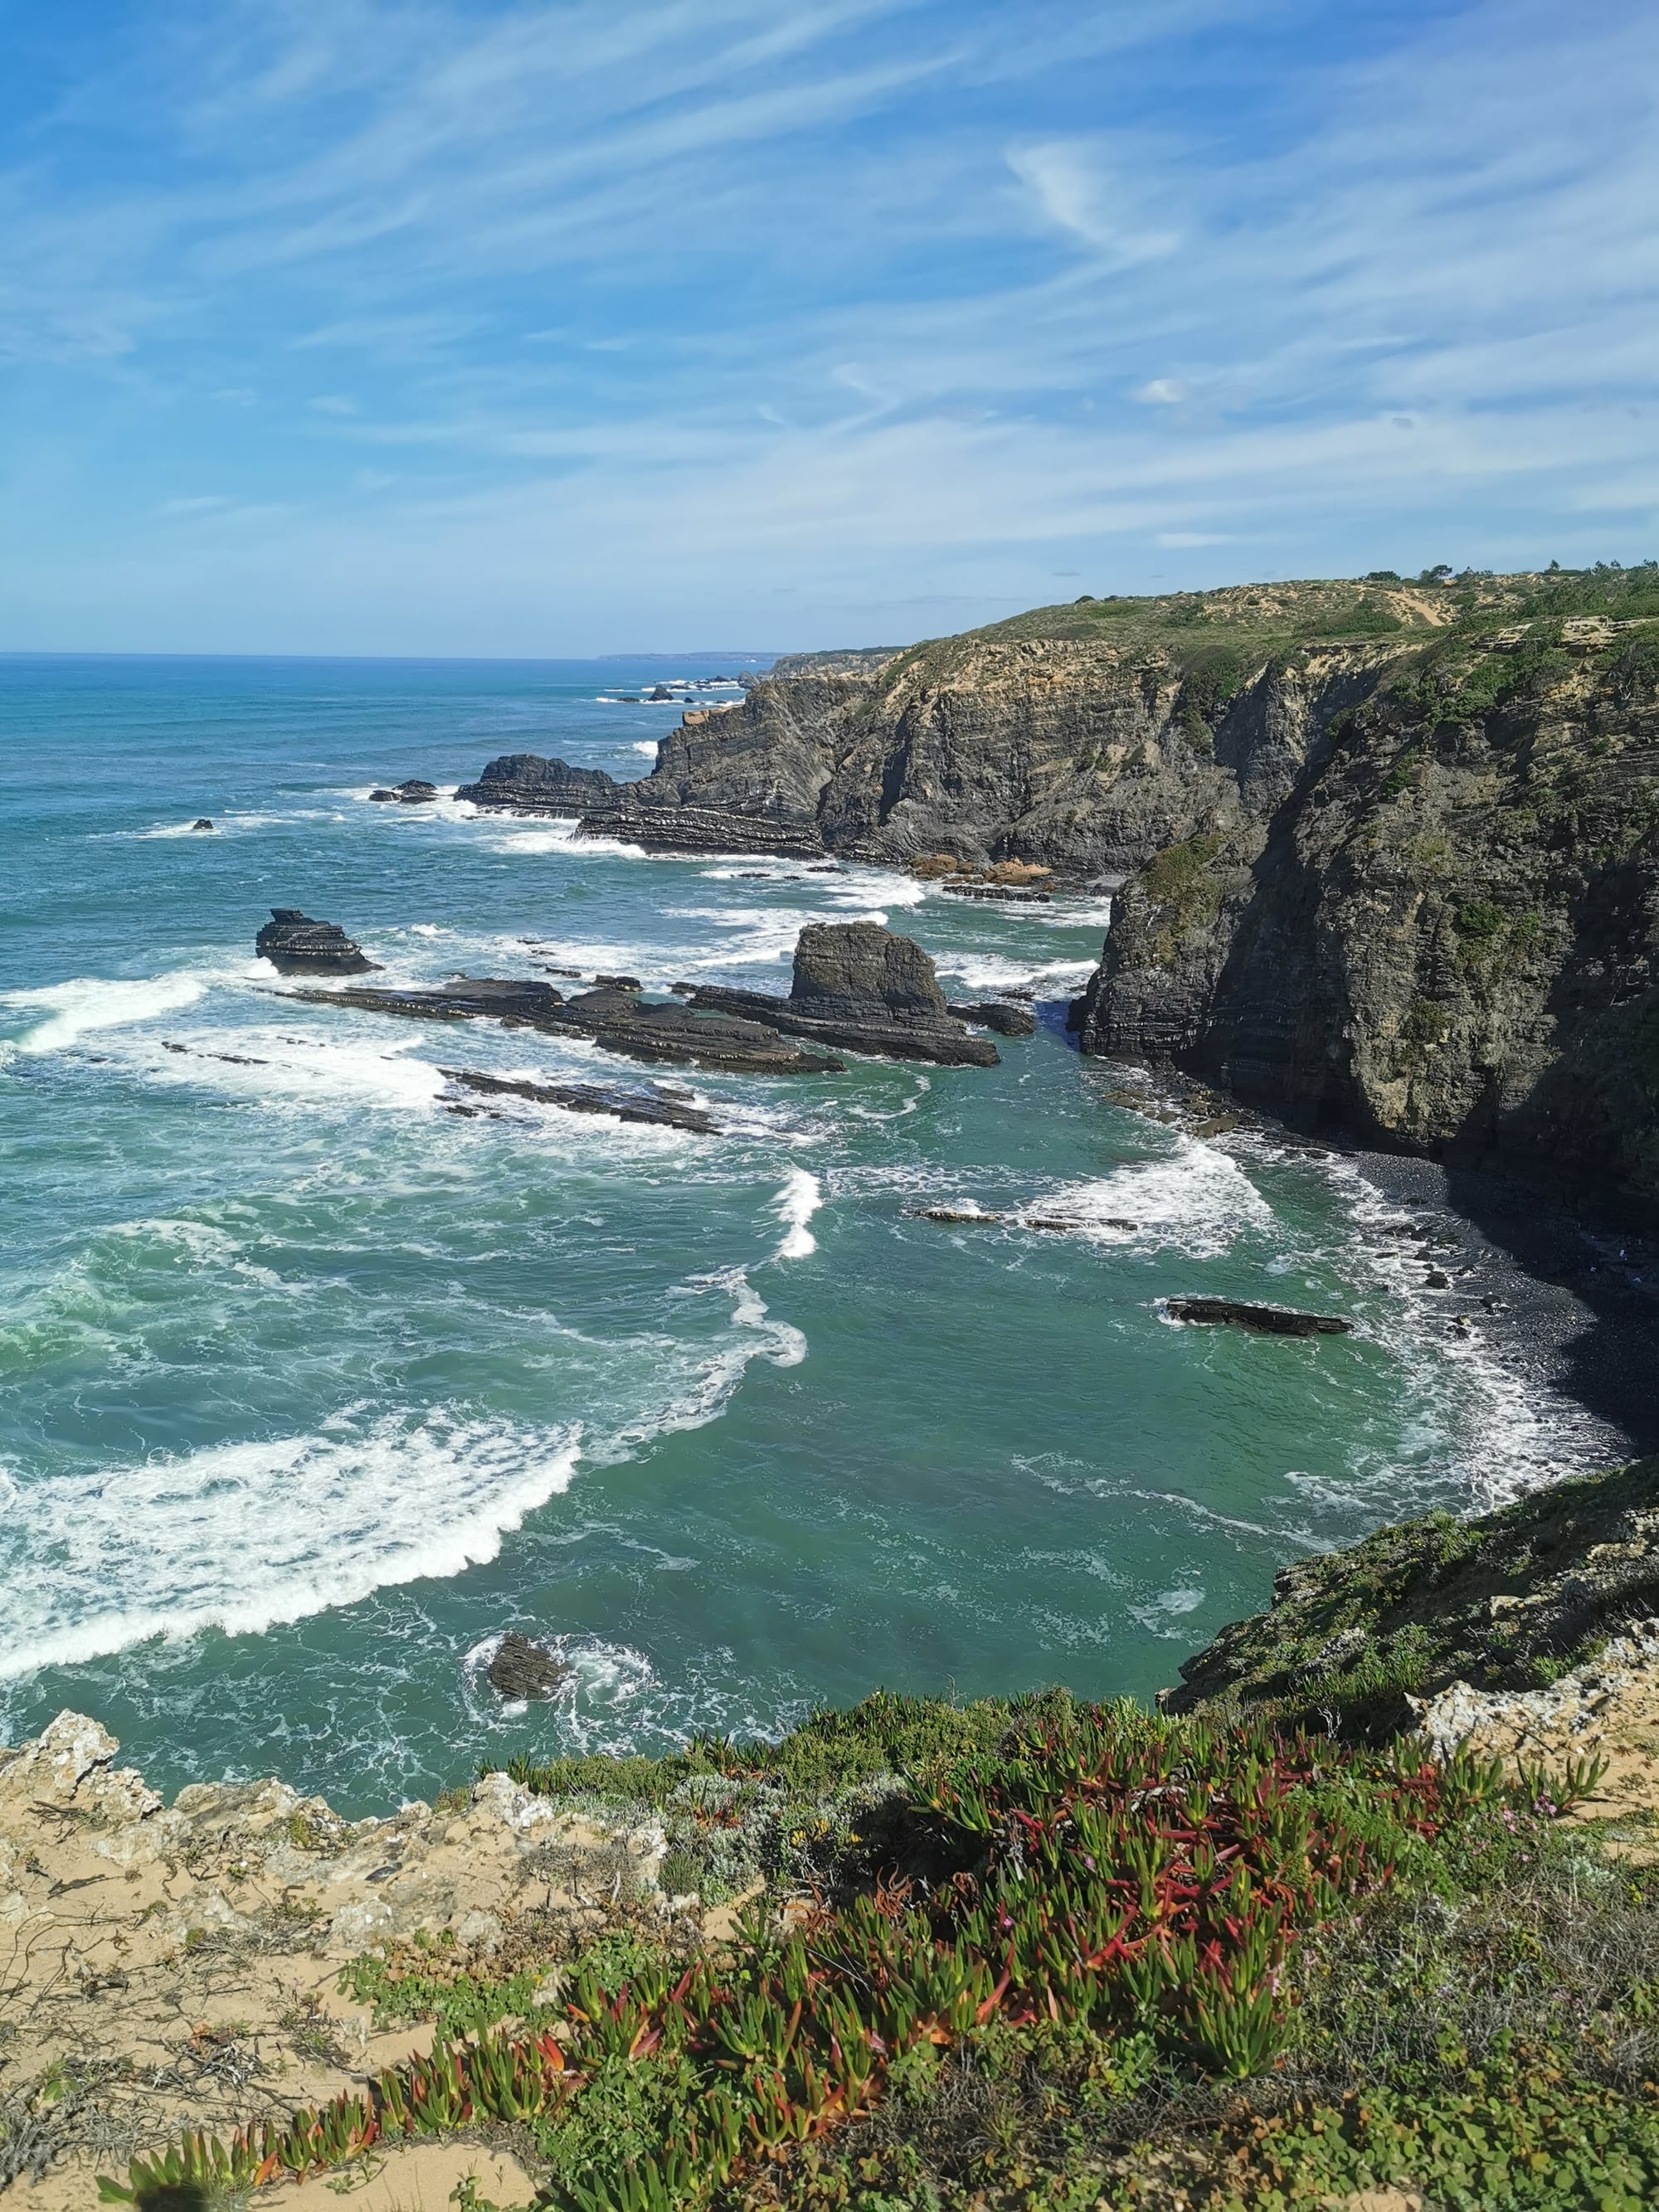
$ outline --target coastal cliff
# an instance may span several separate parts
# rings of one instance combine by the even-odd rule
[[[1086,599],[907,650],[791,655],[732,706],[690,712],[661,743],[652,775],[622,786],[542,762],[501,761],[463,793],[483,804],[584,809],[584,829],[660,849],[760,851],[896,864],[1033,865],[1060,884],[1122,883],[1102,962],[1076,1016],[1085,1053],[1180,1067],[1307,1128],[1339,1128],[1377,1146],[1523,1170],[1659,1204],[1659,567],[1267,585],[1146,599]]]
[[[1632,577],[1606,599],[1642,611],[1641,617],[1538,617],[1511,625],[1463,621],[1438,639],[1372,666],[1338,704],[1329,657],[1309,653],[1275,676],[1281,726],[1308,737],[1298,760],[1236,811],[1218,807],[1195,833],[1146,857],[1118,897],[1102,963],[1079,1011],[1085,1052],[1181,1066],[1308,1128],[1340,1127],[1378,1145],[1506,1166],[1659,1203],[1659,590]]]
[[[940,854],[975,864],[1014,860],[1047,866],[1073,882],[1121,873],[1215,823],[1254,816],[1281,802],[1329,720],[1367,694],[1401,643],[1433,635],[1456,613],[1452,596],[1397,584],[1312,582],[1141,599],[1086,599],[906,650],[791,655],[750,686],[741,704],[692,712],[661,743],[654,771],[592,809],[594,828],[660,843],[682,823],[696,843],[710,823],[726,823],[742,850],[759,838],[885,863]],[[1292,678],[1285,657],[1305,654]]]

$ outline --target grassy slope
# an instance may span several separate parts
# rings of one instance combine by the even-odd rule
[[[1388,1732],[1407,1723],[1407,1694],[1423,1696],[1461,1678],[1482,1689],[1540,1687],[1588,1657],[1625,1623],[1659,1611],[1659,1551],[1649,1547],[1659,1530],[1659,1458],[1648,1458],[1613,1474],[1564,1482],[1492,1514],[1463,1522],[1444,1514],[1382,1529],[1352,1549],[1301,1563],[1281,1576],[1273,1610],[1224,1629],[1207,1649],[1182,1666],[1183,1687],[1169,1700],[1171,1709],[1262,1712],[1280,1722],[1340,1720],[1351,1733]]]
[[[1659,2191],[1659,1918],[1650,1888],[1492,1775],[1400,1754],[1074,1705],[1060,1692],[1017,1707],[885,1698],[814,1720],[778,1745],[698,1744],[667,1761],[562,1761],[532,1779],[567,1802],[655,1813],[751,1843],[776,1903],[800,1893],[801,1848],[816,1837],[811,1896],[792,1935],[759,1910],[714,1950],[648,1911],[563,1966],[560,1987],[528,1956],[503,1980],[414,1949],[358,1965],[354,1982],[388,2021],[435,2016],[453,2045],[385,2081],[380,2124],[405,2111],[420,2133],[507,2118],[545,2180],[549,2212],[871,2209],[885,2212],[1036,2212],[1036,2208],[1312,2205],[1360,2187],[1406,2183],[1468,2212],[1636,2212]],[[352,2167],[370,2108],[350,2104],[242,2157],[244,2180],[270,2157]],[[151,2209],[235,2201],[239,2174],[169,2196],[151,2168],[130,2185]]]

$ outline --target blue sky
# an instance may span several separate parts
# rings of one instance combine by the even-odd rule
[[[1498,568],[1659,554],[1659,20],[1649,0],[33,0],[0,3],[0,648],[523,654],[908,641],[1076,594],[1465,562]]]

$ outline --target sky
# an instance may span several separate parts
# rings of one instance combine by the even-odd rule
[[[1659,14],[1644,0],[0,0],[0,650],[519,655],[902,643],[1079,596],[1450,563],[1504,569],[1659,554]]]

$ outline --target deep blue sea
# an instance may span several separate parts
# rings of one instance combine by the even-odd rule
[[[1122,1073],[1076,1055],[1062,1014],[1100,951],[1101,900],[988,911],[890,872],[808,875],[787,862],[648,858],[553,823],[369,803],[372,786],[422,775],[449,789],[509,750],[638,775],[682,708],[620,699],[710,665],[9,658],[0,666],[0,1741],[15,1741],[66,1705],[98,1715],[160,1783],[274,1771],[359,1814],[432,1791],[515,1751],[664,1747],[696,1728],[773,1731],[811,1705],[887,1686],[973,1693],[1065,1681],[1084,1693],[1149,1692],[1218,1626],[1264,1602],[1276,1566],[1409,1510],[1483,1502],[1554,1464],[1551,1413],[1417,1309],[1374,1223],[1389,1211],[1348,1162],[1286,1156],[1249,1133],[1202,1143],[1107,1101]],[[252,944],[272,905],[341,921],[397,982],[540,971],[531,962],[786,990],[796,933],[811,919],[883,919],[926,945],[953,994],[1022,984],[1043,1003],[1043,1026],[988,1071],[859,1062],[817,1082],[685,1077],[736,1126],[716,1139],[653,1131],[526,1105],[496,1121],[445,1112],[445,1064],[528,1075],[649,1079],[589,1048],[480,1024],[428,1026],[292,1000]],[[1298,1343],[1172,1325],[1158,1300],[1193,1290],[1316,1305],[1353,1318],[1351,1337]],[[575,1670],[562,1703],[503,1709],[483,1673],[507,1628],[551,1641]],[[937,1225],[906,1209],[963,1203],[1073,1217],[1073,1234]]]

